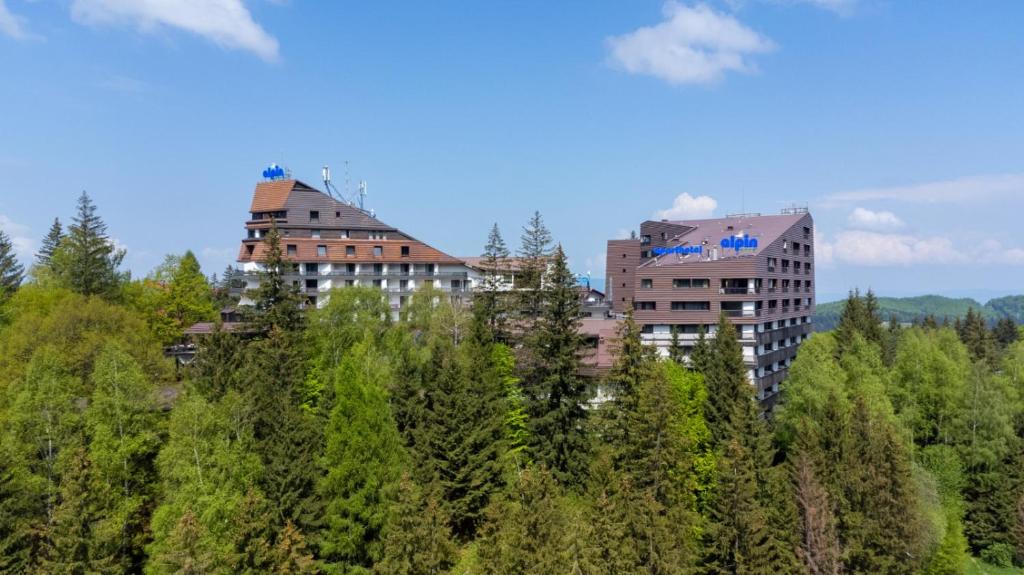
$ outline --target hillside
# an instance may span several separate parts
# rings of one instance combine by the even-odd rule
[[[1007,316],[1018,323],[1024,323],[1024,296],[1007,296],[991,300],[984,305],[971,298],[951,298],[935,295],[919,296],[902,298],[878,297],[880,316],[887,321],[893,314],[899,322],[907,323],[931,315],[940,320],[947,317],[951,320],[966,315],[968,309],[972,308],[981,312],[984,318],[991,323]],[[817,305],[814,320],[815,328],[820,331],[833,329],[837,324],[846,300],[842,300]]]

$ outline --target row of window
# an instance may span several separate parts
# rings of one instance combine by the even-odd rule
[[[710,311],[712,302],[707,301],[671,301],[670,306],[671,311]],[[781,299],[781,307],[784,312],[788,311],[791,305],[796,309],[801,309],[801,306],[811,306],[812,298],[796,298],[794,299]],[[634,301],[634,311],[657,311],[657,301]],[[721,310],[732,312],[744,312],[743,302],[720,302]],[[780,307],[779,300],[768,300],[768,310],[773,312]],[[748,311],[752,315],[756,313],[760,316],[760,311],[763,307],[763,301],[756,301],[755,308]]]
[[[794,255],[800,255],[802,250],[802,255],[806,257],[811,257],[811,248],[810,244],[801,244],[798,242],[794,242],[790,243],[789,240],[783,240],[783,243],[782,247],[783,253],[789,253],[790,247]]]
[[[810,262],[802,263],[796,260],[781,259],[781,273],[789,273],[792,262],[792,270],[794,274],[799,274],[803,270],[806,274],[810,274],[812,269],[812,265]],[[767,257],[767,271],[772,272],[777,271],[780,259],[773,257]]]
[[[286,244],[286,255],[290,257],[298,257],[297,245],[293,244]],[[317,245],[317,257],[328,257],[328,245]],[[349,245],[345,246],[345,257],[356,256],[356,246]],[[383,246],[373,246],[373,257],[383,257]],[[401,257],[410,257],[410,246],[400,246],[400,253]]]

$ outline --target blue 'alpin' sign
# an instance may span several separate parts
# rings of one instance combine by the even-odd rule
[[[735,236],[735,235],[728,238],[723,238],[720,243],[721,248],[726,249],[734,249],[737,253],[743,250],[753,250],[758,248],[758,240],[745,235],[743,236]]]
[[[692,245],[690,246],[678,246],[666,248],[658,247],[653,248],[652,251],[654,255],[680,254],[680,255],[693,254],[702,254],[702,246],[698,245]]]
[[[271,164],[268,168],[264,169],[262,174],[264,178],[269,179],[276,179],[285,177],[285,170],[276,164]]]

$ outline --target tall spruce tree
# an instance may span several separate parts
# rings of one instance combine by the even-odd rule
[[[40,249],[36,255],[36,265],[44,267],[50,265],[51,259],[55,253],[64,237],[63,228],[59,218],[55,218],[47,234],[42,241]]]
[[[497,223],[494,223],[490,232],[483,253],[484,277],[480,291],[474,299],[475,311],[491,330],[495,339],[502,341],[506,339],[506,326],[507,306],[506,295],[502,290],[504,282],[504,275],[509,272],[509,257],[510,253],[501,235]]]
[[[24,269],[22,265],[18,263],[14,253],[14,248],[10,239],[4,231],[0,229],[0,305],[6,302],[11,297],[21,284],[24,276]]]
[[[610,430],[614,441],[628,442],[628,433],[630,425],[630,416],[637,412],[641,388],[653,375],[655,364],[653,347],[644,345],[641,338],[640,328],[634,320],[631,312],[627,310],[626,319],[618,326],[616,360],[605,381],[613,398],[609,416],[612,426]]]
[[[516,282],[520,295],[519,312],[527,318],[535,318],[542,313],[544,297],[542,293],[545,273],[548,267],[551,251],[552,236],[539,212],[535,212],[523,230],[521,237],[521,246],[519,250],[519,267]]]
[[[742,423],[736,419],[747,413],[748,407],[754,403],[754,394],[748,378],[736,329],[723,311],[720,315],[715,335],[710,345],[710,353],[704,373],[708,392],[705,413],[709,427],[715,440],[719,442],[724,441],[742,431],[736,427]]]
[[[456,549],[447,525],[449,520],[444,514],[438,501],[428,495],[424,496],[421,490],[406,473],[399,482],[396,501],[390,511],[389,519],[382,533],[383,543],[382,559],[374,565],[374,571],[382,575],[434,575],[447,572],[454,562]]]
[[[549,468],[557,479],[567,485],[579,485],[586,471],[589,447],[585,423],[588,414],[585,405],[587,398],[587,383],[579,374],[581,350],[583,343],[579,330],[580,320],[580,304],[573,275],[569,270],[564,252],[560,245],[556,249],[543,291],[543,311],[527,344],[535,362],[532,371],[524,378],[524,387],[529,399],[530,430],[532,442],[531,451],[536,461]]]
[[[280,233],[274,223],[264,239],[265,249],[263,265],[261,270],[259,287],[251,291],[250,297],[254,300],[255,315],[254,322],[259,331],[267,332],[275,327],[285,332],[293,333],[298,331],[304,324],[301,308],[302,300],[297,288],[287,283],[285,275],[291,268],[292,264],[284,259],[280,241]]]
[[[680,341],[678,326],[672,324],[671,331],[671,337],[668,351],[669,359],[677,363],[682,364],[685,362],[686,358]]]
[[[710,368],[711,360],[711,348],[704,325],[699,323],[697,335],[694,345],[689,357],[688,365],[691,370],[702,374],[706,374]]]
[[[84,190],[78,200],[78,211],[68,232],[67,236],[60,241],[58,249],[51,257],[51,264],[56,276],[63,285],[76,292],[85,295],[99,295],[110,298],[116,295],[127,275],[118,271],[126,252],[117,248],[107,234],[107,226],[97,213],[96,206]]]
[[[97,558],[90,555],[90,545],[93,536],[92,529],[95,518],[89,486],[90,464],[87,450],[83,444],[61,455],[63,470],[56,505],[43,533],[43,543],[38,560],[39,571],[45,573],[87,573],[119,569],[116,561],[102,561],[108,557]]]

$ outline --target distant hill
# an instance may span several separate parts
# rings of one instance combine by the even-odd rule
[[[1004,317],[1008,317],[1019,323],[1024,323],[1024,296],[1008,296],[990,300],[984,305],[971,298],[951,298],[934,295],[898,298],[878,297],[880,313],[883,320],[887,321],[894,314],[898,322],[906,323],[932,315],[940,321],[947,316],[951,321],[957,317],[964,317],[970,308],[981,313],[988,322],[993,323]],[[836,328],[846,300],[817,304],[814,320],[815,330],[824,331]]]

